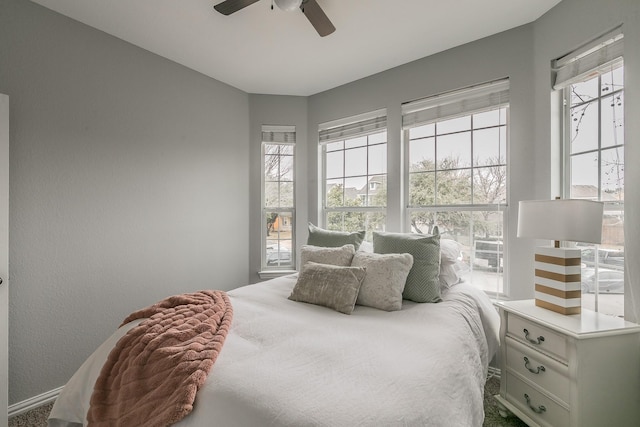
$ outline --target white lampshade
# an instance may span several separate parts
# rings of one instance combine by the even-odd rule
[[[565,241],[591,243],[601,243],[602,237],[602,228],[604,204],[600,202],[576,199],[557,199],[553,200],[543,200],[519,201],[518,227],[517,236],[558,241]]]
[[[282,10],[285,11],[293,11],[298,9],[302,3],[302,0],[274,0],[276,5]]]

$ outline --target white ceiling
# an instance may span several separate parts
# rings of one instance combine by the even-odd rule
[[[335,33],[323,38],[319,36],[301,11],[285,12],[275,7],[271,11],[271,0],[262,0],[229,16],[222,16],[212,7],[223,0],[31,0],[37,3],[249,93],[308,96],[474,40],[534,21],[561,0],[316,0],[336,27]]]

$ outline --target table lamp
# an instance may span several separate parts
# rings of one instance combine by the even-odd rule
[[[566,241],[592,243],[600,243],[602,238],[602,228],[604,204],[600,202],[576,199],[557,199],[553,200],[519,201],[518,229],[517,237],[555,240],[555,246],[535,247],[535,305],[566,315],[581,313],[581,250],[577,248],[560,248],[560,241]]]

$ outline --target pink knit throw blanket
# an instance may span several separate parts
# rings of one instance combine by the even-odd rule
[[[133,313],[124,320],[122,325],[138,318],[148,318],[129,331],[118,342],[107,359],[95,384],[87,417],[89,426],[127,426],[167,426],[180,420],[192,411],[196,393],[205,380],[223,345],[231,324],[233,312],[227,293],[220,291],[200,291],[195,293],[172,296],[149,307]]]

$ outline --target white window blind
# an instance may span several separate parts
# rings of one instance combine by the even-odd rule
[[[360,115],[325,123],[319,125],[319,140],[320,144],[325,144],[372,134],[380,131],[386,129],[387,124],[386,109],[382,109]]]
[[[280,126],[262,125],[262,141],[270,143],[296,143],[296,137],[295,126]]]
[[[446,93],[419,100],[406,103],[402,105],[402,119],[403,129],[429,124],[443,118],[452,118],[508,105],[509,101],[509,79],[500,80]]]
[[[581,81],[590,75],[610,71],[612,67],[622,63],[623,51],[623,35],[620,27],[570,53],[554,61],[552,65],[555,76],[553,87],[556,90]]]

